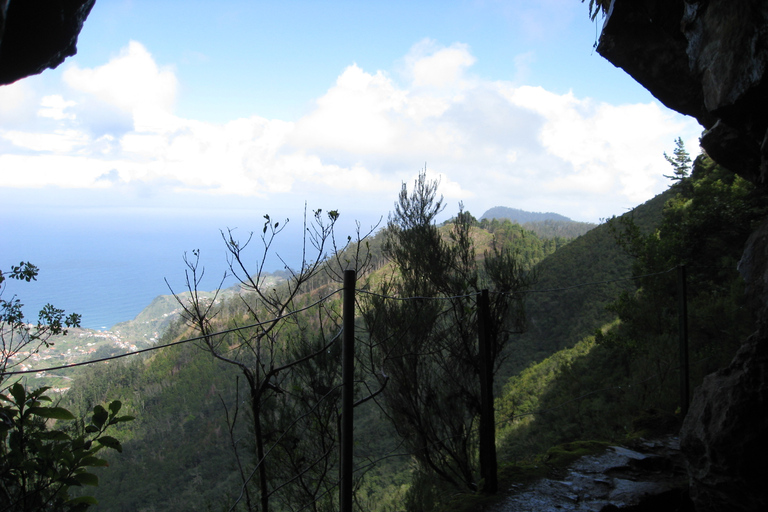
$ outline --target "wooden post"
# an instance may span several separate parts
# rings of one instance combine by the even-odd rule
[[[489,334],[490,326],[490,308],[489,291],[485,289],[478,298],[479,371],[480,377],[481,407],[479,437],[479,451],[480,473],[483,483],[482,492],[490,494],[496,493],[498,488],[496,448],[495,443],[495,420],[493,386],[493,363],[491,354]]]
[[[687,413],[689,404],[689,376],[688,343],[687,308],[687,287],[686,270],[684,265],[678,266],[678,298],[679,320],[679,350],[680,354],[679,358],[680,368],[680,403],[681,413],[684,418]]]
[[[340,512],[352,512],[353,508],[353,444],[354,354],[354,340],[355,336],[354,327],[356,270],[344,270],[343,297],[342,378],[342,403],[341,436],[340,444],[341,452],[340,471],[341,475],[340,490]]]

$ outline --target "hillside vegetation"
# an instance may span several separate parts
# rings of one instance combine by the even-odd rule
[[[541,238],[552,238],[556,237],[573,238],[583,235],[597,225],[591,223],[574,221],[562,215],[550,212],[544,213],[536,213],[508,207],[495,207],[486,211],[480,218],[482,227],[487,227],[489,223],[502,221],[506,219],[514,223],[522,225],[525,229],[532,231]]]
[[[289,510],[311,503],[314,510],[337,509],[336,423],[340,353],[334,340],[340,326],[340,271],[350,265],[359,267],[360,313],[357,326],[359,379],[355,430],[358,505],[362,510],[424,510],[459,507],[449,496],[474,494],[471,483],[479,480],[477,460],[468,460],[467,471],[447,452],[435,452],[443,461],[433,467],[409,441],[419,436],[392,422],[395,392],[408,399],[407,380],[394,383],[395,369],[379,366],[387,336],[415,335],[405,347],[459,324],[472,337],[474,321],[461,320],[462,311],[474,318],[474,299],[449,307],[422,300],[398,312],[383,325],[400,328],[373,334],[365,292],[406,293],[400,286],[417,278],[393,264],[390,227],[323,259],[314,272],[297,274],[305,277],[287,303],[284,288],[262,291],[294,310],[309,307],[308,314],[270,328],[252,327],[219,337],[216,332],[245,325],[269,313],[256,291],[222,301],[208,311],[194,329],[181,321],[170,325],[160,343],[171,343],[210,328],[210,338],[154,352],[148,357],[96,366],[81,374],[66,397],[68,407],[85,412],[92,404],[118,398],[136,419],[118,432],[125,449],[103,473],[97,495],[106,510],[218,510],[260,501],[257,474],[254,416],[258,413],[272,463],[265,474],[270,509]],[[675,266],[690,265],[691,385],[727,359],[751,324],[740,301],[740,284],[734,266],[748,229],[731,229],[749,224],[766,213],[753,201],[750,187],[701,156],[690,175],[679,179],[665,194],[574,239],[543,238],[511,221],[478,221],[465,212],[437,230],[433,256],[446,253],[449,268],[463,268],[460,274],[484,286],[486,258],[497,250],[516,257],[527,280],[524,292],[526,330],[508,329],[496,367],[498,457],[501,468],[536,460],[555,444],[581,439],[618,440],[647,431],[674,429],[680,420],[677,381]],[[435,395],[441,406],[425,415],[463,417],[455,432],[475,454],[477,420],[472,408],[451,412],[460,402]],[[439,383],[439,360],[426,364],[414,349],[411,383],[423,382],[426,370]],[[260,409],[251,407],[257,367],[272,376],[261,382]],[[463,485],[440,476],[441,468],[455,468],[468,479]],[[271,359],[244,349],[257,346],[272,347]],[[465,243],[472,258],[452,260]],[[313,353],[310,366],[290,365]],[[288,434],[300,424],[304,437]],[[237,357],[238,365],[229,364],[223,357]],[[473,380],[465,392],[475,393]],[[322,299],[320,311],[312,304]]]
[[[622,440],[632,436],[674,431],[679,427],[686,404],[680,403],[679,298],[679,267],[686,266],[689,371],[691,389],[701,382],[703,376],[728,363],[742,341],[753,331],[754,322],[744,301],[742,282],[735,267],[752,226],[767,215],[751,184],[718,167],[705,155],[698,158],[690,174],[684,171],[664,196],[660,219],[654,230],[642,229],[643,216],[627,216],[610,220],[606,228],[611,230],[628,256],[635,284],[619,292],[608,304],[607,313],[617,318],[575,344],[541,361],[509,379],[497,404],[501,417],[507,420],[500,425],[500,451],[508,461],[529,460],[556,444],[582,439]]]

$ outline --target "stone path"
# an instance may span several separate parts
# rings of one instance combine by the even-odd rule
[[[509,489],[511,494],[506,500],[493,506],[488,512],[576,511],[606,512],[620,510],[689,511],[684,489],[687,481],[682,457],[679,450],[679,438],[670,437],[652,441],[642,441],[633,449],[617,446],[610,447],[603,454],[582,457],[567,468],[565,477],[561,479],[543,479],[524,487]]]

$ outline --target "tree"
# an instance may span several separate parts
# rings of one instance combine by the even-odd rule
[[[665,151],[664,153],[664,157],[670,164],[673,168],[673,175],[664,175],[664,176],[675,181],[679,181],[689,176],[691,171],[691,159],[687,151],[681,138],[679,137],[675,140],[676,147],[673,153],[674,157],[669,157]]]
[[[452,224],[439,229],[434,220],[444,207],[443,198],[437,196],[437,181],[428,181],[422,171],[410,193],[404,183],[388,223],[384,251],[394,264],[393,276],[381,285],[377,295],[371,295],[364,313],[367,327],[390,383],[383,400],[393,424],[422,469],[436,475],[454,487],[478,490],[476,446],[476,425],[482,409],[480,378],[488,362],[492,378],[501,362],[502,351],[511,333],[521,331],[524,322],[523,292],[532,281],[532,275],[524,269],[512,249],[496,245],[478,261],[472,239],[475,219],[461,208]],[[488,360],[481,359],[478,347],[478,298],[486,287],[492,289],[488,318]],[[390,300],[393,295],[404,300]]]
[[[98,503],[93,497],[85,495],[70,498],[71,487],[98,486],[98,477],[88,468],[108,466],[107,461],[96,456],[98,452],[105,447],[122,452],[122,446],[116,438],[106,435],[106,430],[116,424],[133,420],[132,416],[118,416],[122,405],[120,401],[113,401],[108,405],[109,412],[101,405],[95,406],[89,423],[82,422],[81,428],[69,426],[61,428],[50,428],[46,425],[52,421],[71,421],[76,419],[67,409],[54,406],[44,406],[42,402],[52,402],[51,398],[44,393],[50,388],[44,387],[29,392],[18,382],[9,387],[8,394],[0,394],[0,511],[80,511]]]
[[[598,14],[602,12],[605,15],[610,5],[610,0],[589,0],[589,12],[590,18],[593,22],[595,20]],[[586,0],[581,0],[583,4]]]
[[[258,489],[258,508],[264,512],[269,510],[271,499],[276,498],[287,506],[310,503],[315,510],[324,505],[319,499],[324,496],[327,507],[334,508],[332,488],[335,484],[335,451],[337,447],[338,369],[327,360],[335,352],[337,336],[329,335],[339,330],[342,320],[334,305],[320,307],[316,317],[294,313],[310,304],[309,294],[315,286],[337,282],[344,268],[364,269],[368,262],[363,242],[367,235],[358,238],[351,251],[344,251],[353,239],[349,236],[344,247],[338,247],[333,230],[340,213],[334,210],[324,213],[317,209],[311,222],[304,219],[304,242],[299,269],[284,266],[289,278],[283,285],[275,287],[264,286],[266,256],[286,223],[273,222],[267,214],[260,238],[263,250],[254,271],[250,270],[245,251],[253,239],[253,233],[244,243],[235,239],[231,230],[222,234],[228,253],[230,271],[238,280],[243,292],[239,298],[244,313],[225,324],[217,322],[216,299],[205,301],[197,291],[203,271],[199,266],[199,253],[193,253],[193,259],[186,259],[189,300],[180,295],[174,295],[184,311],[185,320],[203,337],[202,348],[214,357],[237,368],[245,378],[256,462],[250,466],[236,453],[242,481],[243,497],[249,510],[257,509],[256,500],[251,497],[250,478],[255,475]],[[227,329],[230,336],[222,336],[217,331]]]
[[[0,269],[0,385],[6,372],[21,364],[38,351],[41,346],[50,346],[49,337],[60,334],[66,334],[69,327],[79,327],[81,318],[79,314],[73,313],[66,317],[64,310],[56,308],[50,304],[46,304],[39,312],[37,324],[33,326],[27,323],[22,309],[23,305],[15,295],[9,300],[5,300],[2,296],[5,289],[5,279],[11,279],[28,282],[36,280],[39,272],[37,267],[29,262],[22,262],[17,266],[12,266],[8,272],[3,273]]]
[[[634,259],[633,272],[637,278],[636,289],[622,294],[610,308],[622,320],[619,325],[607,333],[598,332],[596,338],[599,343],[614,349],[628,370],[640,374],[636,380],[642,380],[644,375],[671,375],[678,366],[677,344],[678,328],[678,285],[674,267],[686,266],[690,359],[700,363],[691,368],[701,375],[711,372],[730,359],[742,340],[753,331],[754,320],[744,302],[743,282],[736,269],[746,240],[768,212],[763,200],[753,185],[714,163],[707,155],[703,154],[695,160],[690,176],[680,178],[672,187],[676,195],[665,205],[661,225],[653,232],[645,234],[630,217],[609,220],[619,243]],[[643,386],[663,385],[663,379],[655,378]],[[659,389],[653,392],[660,396],[663,392]],[[648,369],[639,368],[644,363]]]
[[[100,405],[95,406],[90,422],[81,421],[63,428],[57,428],[58,422],[76,420],[70,411],[61,407],[42,405],[53,400],[45,393],[51,388],[44,387],[28,392],[18,380],[9,386],[1,386],[17,367],[43,346],[50,346],[50,336],[67,333],[67,327],[79,326],[80,317],[77,313],[65,316],[65,312],[47,303],[39,313],[37,326],[26,324],[20,300],[14,296],[9,300],[2,299],[6,278],[29,282],[36,279],[39,271],[37,267],[28,262],[22,262],[5,273],[0,272],[0,339],[2,351],[0,355],[0,511],[35,511],[84,510],[97,501],[91,496],[69,497],[70,488],[86,485],[98,486],[98,477],[87,468],[106,466],[106,461],[95,455],[104,447],[123,451],[118,439],[104,434],[110,426],[133,420],[131,416],[117,416],[122,406],[118,400],[109,404],[109,412]]]

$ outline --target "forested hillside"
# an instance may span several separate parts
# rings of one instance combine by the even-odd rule
[[[206,353],[204,341],[154,352],[149,356],[124,363],[117,361],[89,369],[76,381],[67,397],[68,405],[79,412],[107,397],[119,397],[138,419],[123,428],[124,454],[113,457],[112,471],[104,471],[96,495],[106,510],[140,510],[162,505],[166,510],[187,510],[195,496],[201,503],[231,500],[240,490],[227,417],[239,416],[233,435],[238,439],[248,438],[247,408],[236,409],[238,391],[242,399],[247,396],[246,379],[230,366]],[[401,486],[410,482],[409,455],[401,449],[398,457],[385,454],[398,450],[398,434],[373,402],[358,410],[358,442],[367,449],[366,457],[373,459],[388,457],[375,464],[367,473],[358,494],[370,497],[372,506],[403,498]],[[484,224],[465,214],[477,255],[482,260],[491,247],[515,253],[529,270],[566,245],[570,241],[563,237],[541,238],[508,220]],[[362,289],[391,278],[393,267],[383,255],[387,229],[339,254],[338,259],[354,258],[354,252],[365,248],[371,271],[359,282]],[[216,325],[235,325],[248,314],[248,302],[234,296],[221,303]],[[304,304],[338,286],[332,273],[321,273],[307,281],[297,304]],[[178,322],[166,332],[161,343],[170,343],[196,332]],[[130,488],[144,488],[141,483],[149,467],[168,477],[152,480],[143,492],[124,492]],[[440,227],[440,236],[449,240],[453,224]],[[179,491],[170,497],[162,494],[170,482]],[[241,440],[238,445],[248,453],[254,446]],[[202,300],[212,301],[211,295],[201,295]],[[213,475],[230,475],[224,478],[211,479]]]
[[[507,220],[521,225],[526,229],[534,232],[541,238],[552,238],[556,237],[573,238],[583,235],[597,225],[591,223],[574,221],[565,216],[554,213],[536,213],[508,207],[494,207],[485,212],[480,218],[481,227],[487,227],[496,222]]]
[[[359,383],[356,394],[356,497],[362,510],[454,508],[444,500],[455,491],[473,495],[479,472],[476,455],[479,406],[475,396],[476,299],[483,286],[497,291],[490,310],[505,327],[496,333],[497,430],[501,465],[537,458],[554,444],[586,438],[612,440],[644,428],[675,428],[677,356],[667,347],[676,330],[675,289],[644,276],[663,277],[681,263],[698,265],[692,275],[691,351],[699,366],[691,372],[692,382],[730,356],[733,343],[712,345],[724,328],[711,319],[742,326],[728,338],[736,341],[749,326],[738,303],[739,285],[733,267],[743,236],[728,228],[728,219],[713,230],[712,217],[730,211],[739,225],[762,214],[745,182],[731,179],[704,157],[666,193],[576,239],[545,238],[508,221],[478,221],[464,211],[438,228],[429,217],[409,216],[417,197],[401,196],[401,220],[331,256],[311,260],[281,287],[258,290],[260,268],[249,274],[236,240],[229,247],[243,264],[241,278],[255,286],[248,294],[215,304],[209,297],[186,303],[188,324],[177,322],[164,334],[163,344],[203,334],[198,341],[156,351],[150,356],[95,366],[82,373],[66,397],[66,406],[81,412],[104,400],[118,398],[136,419],[120,428],[125,453],[111,455],[96,494],[104,510],[179,510],[263,507],[287,511],[310,503],[318,509],[337,508],[337,435],[340,309],[339,280],[343,268],[360,267],[357,329]],[[328,233],[338,213],[332,211],[315,233]],[[463,439],[463,455],[438,440]],[[288,322],[270,319],[293,310],[307,310]],[[268,221],[262,235],[277,236],[280,230]],[[409,397],[419,397],[428,407],[408,405]],[[427,420],[439,437],[420,429]],[[665,319],[654,331],[649,318]],[[195,292],[194,263],[190,288]],[[261,431],[261,448],[253,430]],[[525,318],[517,314],[524,303]]]
[[[558,443],[592,439],[618,441],[659,433],[675,433],[680,426],[687,404],[682,403],[681,377],[682,363],[679,345],[681,278],[686,282],[688,367],[690,390],[699,384],[703,376],[727,364],[744,338],[754,330],[754,321],[745,303],[743,283],[735,268],[753,224],[766,216],[766,208],[751,184],[714,164],[706,155],[700,156],[692,167],[677,167],[672,188],[664,195],[663,210],[650,210],[661,214],[655,229],[647,230],[649,217],[637,215],[613,219],[606,225],[630,259],[633,284],[608,301],[607,315],[617,318],[575,344],[541,361],[509,379],[497,404],[501,420],[499,434],[502,457],[510,461],[530,460]],[[577,246],[574,242],[555,255],[551,262]]]
[[[488,219],[489,220],[496,219],[500,220],[507,219],[519,224],[523,224],[527,222],[539,222],[549,220],[558,221],[573,222],[569,218],[559,214],[551,212],[543,213],[535,212],[531,212],[509,207],[497,206],[486,211],[480,218],[480,220]]]

